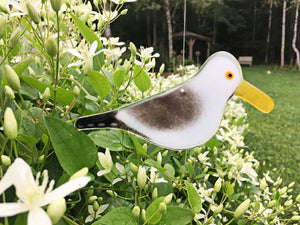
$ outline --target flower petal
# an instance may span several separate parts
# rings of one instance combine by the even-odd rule
[[[86,61],[82,61],[78,62],[72,63],[68,65],[68,68],[75,66],[80,66]]]
[[[85,57],[81,54],[75,49],[68,49],[69,53],[70,53],[75,56],[83,60],[85,60]]]
[[[50,192],[45,194],[43,198],[40,207],[44,206],[60,198],[62,198],[79,189],[87,185],[87,184],[90,180],[90,177],[86,176],[85,177],[81,177],[67,182],[60,186],[54,190]]]
[[[25,178],[27,183],[28,182],[35,183],[34,178],[32,174],[31,168],[28,165],[23,159],[19,158],[17,158],[14,162],[14,163],[10,165],[2,179],[0,181],[0,194],[4,192],[6,189],[12,185],[18,186],[22,186],[24,184],[24,180]]]
[[[107,169],[103,170],[97,172],[97,176],[101,176],[106,174],[110,172],[110,170],[105,170]]]
[[[28,207],[25,206],[25,204],[19,203],[1,203],[0,206],[0,217],[7,217],[12,216],[25,212],[29,210]]]
[[[28,217],[27,220],[27,225],[41,225],[39,224],[48,225],[52,225],[52,223],[49,217],[45,211],[41,208],[38,208],[38,207],[29,211]]]
[[[98,44],[97,40],[96,42],[95,40],[90,47],[88,54],[90,56],[94,56],[94,54],[97,48]]]

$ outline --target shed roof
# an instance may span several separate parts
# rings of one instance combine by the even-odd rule
[[[186,35],[185,33],[186,38],[191,38],[198,39],[209,42],[212,40],[211,38],[198,34],[188,31],[186,31]],[[182,38],[184,34],[183,32],[179,32],[177,33],[176,33],[172,36],[175,38]]]

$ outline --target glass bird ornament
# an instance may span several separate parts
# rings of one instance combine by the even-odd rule
[[[251,104],[259,110],[265,113],[272,111],[274,104],[273,100],[267,95],[243,79],[241,67],[239,63],[230,53],[224,52],[217,52],[209,57],[199,71],[194,76],[183,83],[166,91],[137,102],[130,104],[112,111],[80,117],[75,123],[75,127],[81,130],[86,130],[104,128],[117,128],[127,130],[141,137],[154,144],[165,148],[174,150],[189,149],[204,144],[214,135],[218,128],[222,118],[224,109],[227,102],[232,96],[236,96]]]

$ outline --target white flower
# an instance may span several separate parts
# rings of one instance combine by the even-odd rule
[[[159,53],[155,53],[153,56],[152,54],[154,50],[154,48],[152,47],[144,48],[142,45],[140,48],[140,52],[136,54],[139,55],[141,58],[146,59],[155,57],[159,57],[160,56]]]
[[[110,172],[111,172],[112,169],[114,164],[113,163],[110,152],[108,148],[106,148],[105,154],[101,152],[98,153],[98,157],[101,165],[104,169],[105,170],[98,171],[97,175],[100,176],[101,176]]]
[[[100,16],[100,20],[103,19],[101,20],[107,22],[111,21],[117,17],[118,13],[118,11],[109,11],[103,10],[103,13],[102,14],[98,14],[99,18]],[[97,18],[97,15],[96,16]]]
[[[98,42],[96,41],[94,41],[88,50],[88,46],[85,44],[80,44],[79,48],[80,47],[81,48],[79,51],[75,49],[69,49],[68,51],[73,55],[81,59],[81,61],[69,64],[68,66],[69,68],[75,66],[79,66],[88,61],[95,56],[99,54],[103,51],[103,49],[97,52],[94,52],[97,50]]]
[[[88,177],[81,177],[65,183],[59,187],[53,190],[54,183],[53,179],[49,184],[47,189],[48,179],[48,175],[47,171],[44,171],[41,186],[39,182],[40,173],[38,173],[35,181],[30,167],[23,159],[17,158],[11,166],[7,170],[0,182],[0,194],[4,192],[8,188],[13,185],[14,185],[19,201],[17,202],[0,203],[0,217],[7,217],[16,215],[24,212],[29,211],[27,222],[28,225],[37,225],[41,224],[46,225],[52,225],[51,221],[47,213],[41,208],[43,207],[85,186],[89,182],[90,178]]]
[[[122,46],[126,43],[122,42],[119,42],[119,37],[112,37],[108,39],[105,37],[100,37],[100,39],[103,45],[106,46],[112,46],[110,47],[118,46]]]
[[[118,4],[122,4],[128,2],[135,2],[138,0],[111,0],[113,3]]]
[[[206,165],[211,166],[211,164],[207,162],[206,161],[210,158],[206,157],[209,152],[210,151],[205,151],[207,152],[201,153],[199,154],[198,157],[199,162]]]
[[[151,166],[150,173],[150,182],[153,183],[167,183],[168,181],[163,178],[158,178],[158,173],[156,168],[152,167]]]
[[[20,12],[14,12],[10,14],[11,17],[16,16],[27,15],[29,13],[26,5],[27,1],[25,0],[19,0],[21,1],[16,0],[12,0],[8,3],[11,5],[19,11]],[[41,0],[33,1],[32,0],[28,2],[31,3],[34,9],[36,9],[39,14],[39,7],[41,4]]]
[[[102,213],[108,208],[109,204],[103,204],[105,205],[101,205],[95,213],[93,205],[88,205],[88,211],[90,215],[85,219],[85,223],[91,222],[100,217],[102,216],[100,214]]]

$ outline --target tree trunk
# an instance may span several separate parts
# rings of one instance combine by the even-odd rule
[[[111,27],[110,23],[109,22],[105,29],[104,34],[105,37],[110,38],[112,36]],[[108,1],[105,5],[105,10],[108,11],[109,11],[110,6]]]
[[[296,54],[296,59],[299,72],[300,70],[300,56],[299,51],[296,46],[297,37],[298,27],[299,8],[299,5],[298,0],[296,2],[295,22],[294,23],[294,32],[292,44],[293,49]]]
[[[172,58],[173,48],[173,41],[172,24],[169,5],[169,0],[164,0],[164,8],[166,16],[167,21],[168,33],[168,48],[169,46],[168,50],[169,60],[173,59]]]
[[[284,0],[283,4],[283,8],[282,23],[282,33],[281,50],[281,67],[283,67],[285,62],[284,56],[285,50],[285,35],[286,19],[286,6],[287,2],[288,1]]]
[[[265,63],[267,64],[269,60],[268,57],[269,52],[270,38],[271,31],[272,21],[272,12],[273,4],[273,0],[270,0],[269,16],[268,21],[268,30],[267,39],[266,48]]]

